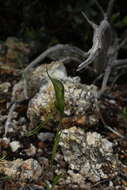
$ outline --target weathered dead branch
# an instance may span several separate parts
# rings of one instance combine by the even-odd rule
[[[117,39],[113,39],[112,36],[113,31],[110,24],[109,20],[113,8],[114,0],[110,0],[108,4],[106,14],[103,10],[100,4],[96,1],[95,2],[100,11],[104,17],[102,21],[101,21],[99,25],[97,25],[92,21],[89,19],[85,13],[82,13],[84,17],[89,24],[93,29],[93,43],[92,48],[88,51],[87,55],[87,59],[79,65],[77,71],[84,69],[89,66],[89,64],[93,63],[93,66],[96,71],[99,75],[102,75],[104,73],[101,90],[100,89],[99,95],[101,95],[104,91],[106,89],[107,83],[109,79],[112,69],[117,69],[127,68],[126,63],[127,63],[127,59],[119,60],[117,59],[118,53],[118,52],[127,42],[127,38],[125,38],[120,44],[116,43],[119,41]]]
[[[80,61],[84,59],[86,57],[86,53],[82,50],[79,48],[72,46],[71,46],[67,44],[63,45],[65,44],[60,44],[53,46],[49,48],[43,52],[35,59],[24,69],[24,72],[27,72],[34,67],[44,60],[46,57],[50,58],[54,60],[58,60],[63,59],[67,57],[71,58],[69,59],[75,59],[73,58],[80,60]]]
[[[53,60],[57,60],[61,61],[66,62],[70,60],[77,62],[79,64],[87,55],[87,53],[86,53],[82,50],[76,47],[68,45],[69,44],[59,44],[54,46],[53,46],[49,48],[43,52],[35,59],[24,69],[22,77],[23,77],[24,85],[24,95],[26,99],[28,99],[27,86],[27,76],[31,70],[32,70],[34,66],[35,67],[46,58],[49,58]]]
[[[68,62],[72,60],[72,61],[76,62],[80,65],[79,66],[77,70],[78,71],[85,69],[92,63],[93,63],[93,67],[96,72],[100,75],[104,75],[102,83],[102,86],[100,91],[99,94],[102,94],[106,88],[111,72],[112,74],[112,69],[126,68],[126,65],[127,59],[121,60],[117,60],[118,52],[127,42],[127,38],[125,38],[119,45],[117,39],[113,39],[112,35],[113,31],[109,21],[112,12],[114,1],[115,0],[110,0],[107,7],[107,11],[105,13],[104,11],[100,4],[95,0],[96,5],[100,11],[103,16],[103,20],[101,21],[99,25],[98,25],[89,19],[87,15],[83,12],[82,13],[85,19],[88,23],[93,29],[93,43],[92,47],[88,52],[84,52],[84,51],[76,47],[68,45],[69,44],[62,45],[64,44],[59,44],[52,47],[51,47],[42,53],[26,67],[23,73],[24,83],[24,94],[26,98],[28,98],[27,93],[26,76],[29,71],[34,67],[37,65],[47,57],[53,60],[61,60],[64,62]],[[84,61],[82,60],[87,59]],[[83,62],[80,64],[78,63]]]

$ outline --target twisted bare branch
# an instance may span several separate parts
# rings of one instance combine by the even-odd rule
[[[83,16],[92,27],[94,31],[93,36],[93,43],[92,48],[88,51],[89,53],[89,55],[87,59],[79,65],[77,71],[79,71],[85,68],[90,65],[93,61],[94,65],[94,67],[100,76],[103,72],[104,74],[101,90],[100,93],[103,93],[107,85],[112,68],[124,62],[126,62],[126,60],[117,60],[117,52],[126,42],[126,40],[125,40],[116,48],[116,46],[112,39],[112,31],[111,26],[108,20],[111,14],[114,2],[114,0],[110,0],[108,4],[107,12],[105,13],[103,9],[99,3],[95,0],[95,2],[100,11],[104,17],[102,21],[101,21],[99,25],[97,25],[90,20],[89,19],[86,15],[86,14],[82,12]]]
[[[105,17],[102,21],[101,21],[99,26],[98,26],[94,23],[88,19],[88,18],[85,14],[84,12],[83,14],[89,24],[93,27],[94,31],[93,38],[93,44],[92,48],[87,52],[89,52],[89,56],[88,57],[84,62],[80,64],[77,70],[78,71],[79,71],[85,68],[95,60],[98,59],[98,61],[100,56],[101,58],[103,54],[105,56],[101,64],[103,64],[100,66],[104,69],[101,70],[104,70],[105,64],[105,58],[107,55],[108,50],[111,45],[112,41],[111,27],[109,23]]]

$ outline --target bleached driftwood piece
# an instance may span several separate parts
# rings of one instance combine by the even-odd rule
[[[92,47],[87,53],[87,59],[79,65],[77,71],[79,71],[88,67],[90,65],[89,64],[93,63],[93,66],[98,75],[102,75],[104,72],[104,75],[100,92],[99,91],[99,95],[103,93],[106,88],[109,77],[111,73],[112,69],[117,69],[117,67],[122,68],[122,67],[126,67],[127,69],[127,59],[119,60],[117,59],[118,53],[119,50],[126,44],[127,40],[127,38],[125,38],[120,44],[116,43],[119,41],[117,39],[113,39],[112,35],[113,31],[109,19],[110,21],[110,18],[113,6],[114,0],[110,0],[108,4],[108,7],[106,12],[104,12],[102,8],[98,2],[96,1],[95,1],[97,6],[101,12],[103,16],[103,20],[101,21],[99,25],[96,24],[88,18],[86,14],[82,12],[83,15],[86,20],[93,29],[93,43]]]

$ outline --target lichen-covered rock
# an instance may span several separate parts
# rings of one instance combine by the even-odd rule
[[[68,164],[67,177],[65,181],[65,183],[69,183],[71,184],[75,183],[82,186],[85,185],[87,179],[91,180],[92,182],[96,182],[102,179],[107,179],[110,177],[108,176],[113,177],[118,174],[117,165],[119,162],[117,158],[117,156],[113,155],[113,145],[111,142],[104,138],[99,134],[95,132],[88,132],[86,133],[83,129],[75,127],[70,128],[62,130],[61,136],[59,144],[61,148],[64,158],[65,162]],[[56,173],[60,173],[61,167],[59,170],[57,169]],[[59,159],[56,158],[56,159],[59,164]]]
[[[64,125],[68,127],[73,125],[74,123],[78,125],[85,125],[89,123],[89,118],[92,120],[94,118],[95,122],[94,121],[94,125],[98,120],[97,117],[94,116],[94,114],[96,114],[95,98],[95,94],[96,90],[95,86],[90,85],[92,86],[83,85],[78,82],[75,81],[71,78],[69,78],[65,80],[61,80],[64,86],[65,90],[65,95],[64,93],[65,99],[65,116],[63,122]],[[54,105],[55,99],[54,89],[52,83],[50,82],[49,81],[48,85],[44,86],[41,87],[40,90],[32,100],[30,101],[28,109],[28,116],[34,126],[38,120],[38,119],[44,122],[49,119],[55,121],[59,121],[59,119],[57,116],[57,112]],[[90,117],[90,114],[93,115],[93,117]],[[47,124],[48,126],[48,121]]]
[[[63,127],[69,127],[75,125],[80,125],[82,126],[87,125],[92,126],[96,124],[98,120],[98,116],[96,109],[96,96],[97,90],[96,86],[92,85],[86,85],[80,83],[80,77],[68,77],[66,69],[63,63],[55,61],[50,64],[38,66],[36,69],[30,72],[26,76],[26,84],[28,97],[33,97],[29,103],[28,108],[27,114],[31,122],[30,128],[34,128],[38,124],[38,120],[46,123],[47,129],[55,125],[59,120],[58,113],[55,107],[55,95],[54,88],[47,74],[46,67],[50,76],[59,80],[63,83],[65,91],[64,95],[65,99],[65,111],[64,109],[65,116],[63,120]],[[24,81],[22,80],[14,86],[12,96],[12,101],[16,100],[20,101],[25,99],[24,92]]]
[[[40,165],[37,160],[31,159],[27,159],[29,160],[25,160],[22,165],[21,170],[21,176],[20,174],[21,180],[28,179],[39,180],[37,179],[41,176],[42,172],[42,169]]]
[[[40,165],[37,160],[31,159],[26,160],[24,161],[21,159],[17,159],[13,161],[6,161],[2,163],[1,162],[0,169],[0,173],[4,173],[3,174],[8,176],[15,180],[20,178],[20,181],[24,181],[32,179],[33,180],[39,180],[37,179],[41,176],[42,172],[42,169]]]
[[[8,82],[2,82],[4,83],[0,84],[0,93],[7,93],[9,89],[11,86],[12,85]]]
[[[58,62],[54,63],[54,64],[50,65],[49,70],[50,68],[49,72],[50,76],[56,78],[62,82],[64,86],[65,92],[64,90],[65,104],[65,111],[64,109],[65,116],[63,120],[63,126],[65,127],[69,127],[73,125],[73,124],[78,125],[94,124],[96,124],[98,120],[96,113],[96,107],[95,102],[97,90],[95,86],[93,85],[87,86],[89,85],[81,84],[80,81],[79,77],[73,77],[75,78],[67,77],[66,74],[66,70],[63,64]],[[54,122],[58,122],[59,120],[57,112],[55,108],[54,101],[55,103],[55,97],[54,88],[46,73],[40,83],[41,84],[39,92],[35,95],[29,103],[28,110],[27,114],[30,120],[32,125],[30,126],[35,127],[38,121],[39,120],[45,123],[47,120],[47,128],[49,124],[50,125],[54,126]],[[36,72],[36,70],[33,72],[38,74],[35,75],[39,78],[39,71],[41,74],[39,67]],[[34,74],[32,80],[36,82],[36,77],[34,78]],[[54,70],[52,71],[53,66]],[[43,66],[43,70],[45,69]],[[48,124],[48,120],[50,121]]]

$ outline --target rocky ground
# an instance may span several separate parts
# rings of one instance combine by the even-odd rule
[[[24,94],[24,80],[21,75],[23,70],[28,63],[32,48],[31,46],[15,38],[8,38],[5,42],[1,42],[0,46],[0,154],[0,190],[5,190],[9,189],[16,190],[18,189],[23,190],[27,189],[34,190],[80,190],[99,190],[103,189],[108,190],[127,190],[127,138],[126,133],[127,127],[127,86],[125,83],[121,84],[115,84],[112,89],[108,90],[103,97],[97,100],[97,96],[98,87],[92,84],[90,85],[83,83],[84,79],[75,72],[75,66],[72,68],[59,61],[45,60],[45,62],[28,73],[25,80],[27,89],[27,100]],[[62,121],[60,138],[58,144],[58,149],[52,162],[53,147],[53,143],[59,123],[59,116],[54,104],[55,94],[53,86],[47,74],[45,63],[49,63],[47,67],[49,75],[61,81],[64,86],[65,106],[64,113],[64,117]],[[73,64],[71,62],[67,64]]]

